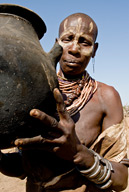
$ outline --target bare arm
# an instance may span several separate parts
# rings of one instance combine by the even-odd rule
[[[98,95],[100,101],[101,107],[103,111],[104,115],[104,117],[102,125],[102,131],[103,131],[109,127],[115,124],[121,123],[121,122],[123,119],[123,109],[120,97],[118,92],[112,87],[101,83],[100,86],[99,90],[97,91],[99,92]]]
[[[103,109],[105,114],[102,126],[102,129],[103,131],[109,127],[115,124],[120,124],[123,119],[123,108],[122,106],[120,97],[117,91],[112,87],[102,84],[102,86],[100,92],[100,98]],[[123,189],[127,186],[127,182],[128,174],[127,167],[124,165],[120,163],[112,162],[112,167],[113,165],[114,172],[112,172],[111,178],[113,182],[112,185],[112,189],[118,190],[122,190]]]

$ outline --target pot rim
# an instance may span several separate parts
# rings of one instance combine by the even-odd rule
[[[20,5],[14,4],[0,4],[0,13],[9,13],[14,15],[19,16],[27,20],[31,23],[37,34],[39,39],[40,40],[43,36],[47,29],[45,24],[41,17],[33,11],[32,10],[27,8]]]

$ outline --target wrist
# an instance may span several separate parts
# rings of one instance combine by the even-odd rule
[[[77,151],[77,152],[75,156],[74,157],[74,164],[80,169],[86,169],[91,167],[94,163],[94,157],[93,153],[91,153],[90,149],[89,151],[87,147],[81,144],[79,146],[78,144]]]

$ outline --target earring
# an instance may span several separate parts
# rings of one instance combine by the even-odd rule
[[[94,74],[95,70],[95,57],[93,58],[92,59],[93,71]]]

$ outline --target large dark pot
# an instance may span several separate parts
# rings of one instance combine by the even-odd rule
[[[58,86],[55,67],[57,62],[58,61],[62,51],[60,46],[55,44],[53,48],[48,54],[44,52],[41,46],[39,41],[42,37],[46,31],[46,26],[42,19],[36,14],[32,11],[25,8],[17,5],[7,4],[0,4],[0,148],[7,148],[13,146],[13,142],[16,138],[20,137],[24,137],[33,136],[40,133],[35,131],[35,121],[29,115],[29,111],[33,108],[38,108],[43,110],[50,114],[52,112],[55,110],[55,104],[52,92],[54,88]]]

